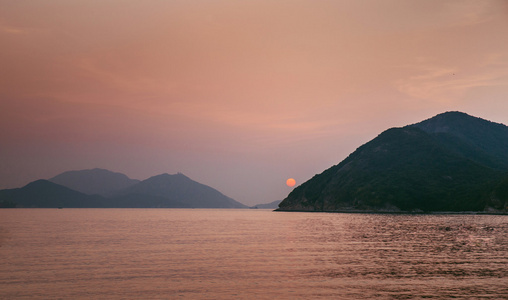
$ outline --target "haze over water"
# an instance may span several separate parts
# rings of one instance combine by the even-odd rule
[[[126,299],[182,298],[205,299],[287,299],[336,298],[346,299],[391,298],[508,298],[508,254],[508,216],[480,215],[389,215],[367,214],[286,213],[265,210],[137,209],[17,209],[0,211],[0,298]]]
[[[290,177],[300,184],[343,160],[351,153],[386,129],[415,123],[446,111],[460,111],[498,123],[508,124],[508,0],[343,0],[339,1],[287,0],[144,1],[134,0],[91,1],[87,0],[0,1],[0,189],[21,187],[35,180],[52,177],[66,171],[101,168],[123,173],[134,179],[143,180],[158,174],[180,172],[199,182],[213,187],[228,196],[249,206],[284,199],[291,190],[284,183]]]

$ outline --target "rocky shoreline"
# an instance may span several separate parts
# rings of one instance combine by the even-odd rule
[[[395,211],[381,210],[325,210],[321,211],[317,210],[299,210],[281,209],[279,208],[274,210],[274,212],[297,212],[320,213],[344,213],[367,214],[383,214],[406,215],[508,215],[508,212],[498,211],[462,211],[464,212],[444,211],[428,212],[420,211]]]

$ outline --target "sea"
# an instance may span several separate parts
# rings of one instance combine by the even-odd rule
[[[411,215],[283,212],[255,209],[69,209],[0,209],[0,299],[424,299],[508,299],[508,215]]]

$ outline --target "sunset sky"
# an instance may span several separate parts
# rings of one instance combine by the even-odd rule
[[[388,128],[415,123],[446,111],[457,110],[496,122],[508,124],[508,1],[384,0],[317,1],[283,0],[143,0],[59,0],[0,0],[0,188],[20,187],[33,180],[52,177],[64,171],[101,167],[141,180],[157,174],[180,172],[245,204],[265,203],[283,199],[293,188],[286,186],[286,179],[293,177],[298,185],[345,158],[358,147]]]

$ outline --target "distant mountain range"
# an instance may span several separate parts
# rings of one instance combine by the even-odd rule
[[[90,170],[68,171],[49,179],[51,182],[62,185],[69,188],[82,193],[91,195],[98,194],[96,195],[108,196],[116,191],[127,188],[140,182],[139,180],[131,179],[124,174],[118,173],[103,169],[96,168]]]
[[[215,189],[192,180],[181,173],[173,175],[165,174],[157,175],[143,181],[130,179],[126,175],[101,169],[64,172],[48,180],[39,180],[32,182],[21,188],[0,190],[0,207],[53,207],[127,208],[246,208],[248,207],[224,195]]]
[[[0,202],[9,202],[14,203],[16,207],[39,207],[44,208],[67,207],[79,208],[90,207],[103,207],[103,197],[96,195],[87,195],[58,184],[42,179],[30,183],[21,188],[9,189],[0,190]]]
[[[459,112],[447,112],[416,124],[386,130],[374,139],[360,147],[340,163],[315,176],[292,191],[280,204],[278,210],[285,211],[374,211],[396,212],[400,211],[419,212],[452,211],[472,211],[508,212],[508,127]]]
[[[185,205],[182,207],[205,208],[245,208],[248,207],[224,195],[218,191],[210,187],[194,181],[179,172],[175,175],[163,174],[151,177],[145,180],[115,192],[111,199],[115,203],[121,203],[126,197],[129,201],[140,202],[144,199],[151,199],[153,202],[152,207],[179,207],[179,205]],[[163,198],[164,201],[160,202]]]
[[[249,207],[251,208],[256,209],[274,209],[278,208],[278,205],[283,201],[281,200],[277,200],[270,203],[261,204],[257,204],[253,206]]]

